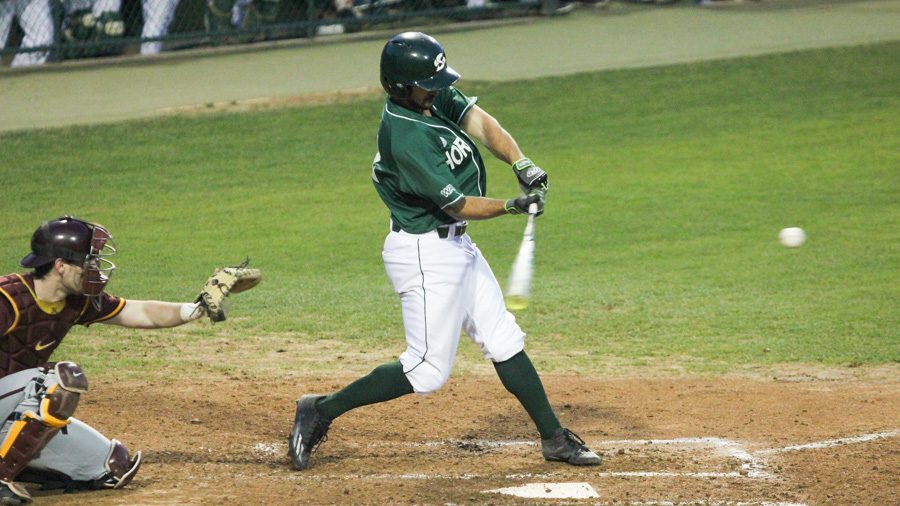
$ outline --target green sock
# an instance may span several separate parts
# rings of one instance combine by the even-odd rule
[[[505,361],[493,364],[497,373],[506,389],[517,398],[532,419],[540,433],[542,439],[549,439],[560,425],[550,405],[541,381],[532,363],[524,350]]]
[[[316,408],[321,416],[331,420],[354,408],[391,400],[413,392],[413,388],[403,372],[403,368],[399,361],[381,365],[376,368],[368,375],[360,378],[341,390],[318,400],[316,404]]]

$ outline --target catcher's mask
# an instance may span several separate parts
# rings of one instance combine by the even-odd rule
[[[437,40],[426,34],[418,32],[405,32],[393,36],[386,44],[382,52],[380,64],[380,78],[382,86],[391,97],[402,99],[409,98],[410,86],[415,86],[428,91],[437,91],[448,87],[459,79],[460,75],[448,65],[444,50]]]
[[[84,269],[82,288],[83,295],[93,296],[95,305],[99,303],[98,299],[116,266],[108,257],[114,255],[117,251],[111,235],[106,228],[101,225],[88,222],[66,215],[53,220],[43,222],[34,232],[31,242],[31,252],[20,261],[22,267],[36,268],[52,262],[59,258],[71,264],[78,265]]]

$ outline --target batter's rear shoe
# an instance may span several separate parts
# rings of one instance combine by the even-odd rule
[[[551,438],[546,439],[542,439],[542,452],[545,459],[549,461],[560,461],[575,465],[587,466],[594,465],[600,465],[602,461],[601,457],[591,451],[580,437],[568,429],[560,427],[556,430]]]
[[[32,502],[31,496],[25,488],[13,482],[8,482],[0,479],[0,505],[24,505]]]
[[[311,454],[316,450],[319,445],[327,440],[327,434],[331,421],[320,416],[315,406],[316,401],[325,396],[319,395],[304,395],[297,402],[294,424],[289,439],[289,454],[294,468],[298,470],[304,470],[309,467]]]

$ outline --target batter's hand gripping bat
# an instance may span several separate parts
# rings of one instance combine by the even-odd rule
[[[508,309],[516,311],[525,309],[528,305],[533,269],[533,262],[535,242],[535,215],[537,211],[537,203],[532,203],[529,207],[529,214],[525,228],[522,241],[510,274],[508,289],[506,295],[506,304]]]

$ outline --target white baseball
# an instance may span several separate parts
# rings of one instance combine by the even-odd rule
[[[783,246],[791,248],[802,246],[806,239],[806,234],[804,230],[798,227],[789,227],[781,230],[779,234],[779,240]]]

